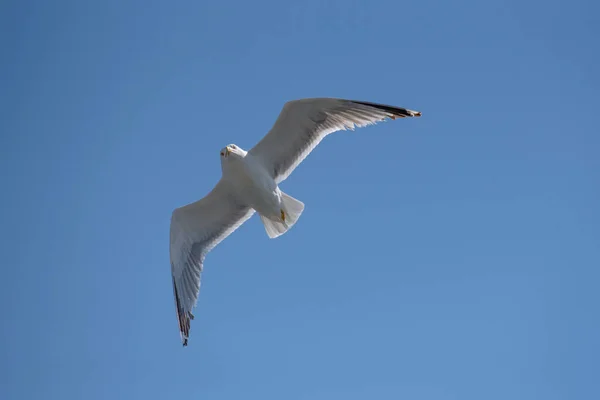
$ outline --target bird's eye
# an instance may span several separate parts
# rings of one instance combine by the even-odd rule
[[[224,156],[224,153],[222,152],[219,154],[222,156]]]

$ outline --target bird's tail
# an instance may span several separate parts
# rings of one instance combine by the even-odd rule
[[[265,229],[269,238],[275,238],[281,235],[290,229],[296,222],[298,220],[304,209],[304,204],[300,201],[290,196],[283,192],[281,192],[282,195],[281,212],[279,217],[274,219],[269,218],[261,214],[260,217],[265,227]]]

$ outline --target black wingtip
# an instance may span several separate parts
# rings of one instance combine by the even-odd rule
[[[180,302],[177,287],[177,286],[173,277],[173,287],[176,306],[181,338],[182,338],[183,347],[187,346],[190,328],[190,321],[194,318],[190,311],[186,313],[182,307]]]
[[[355,103],[375,108],[385,111],[391,114],[391,118],[394,119],[398,117],[402,118],[407,117],[419,117],[422,115],[421,112],[393,106],[376,103],[359,101],[351,101]]]

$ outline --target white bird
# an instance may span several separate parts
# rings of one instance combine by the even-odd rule
[[[246,151],[234,144],[228,145],[220,151],[222,176],[212,191],[200,200],[174,210],[172,214],[170,232],[170,257],[173,287],[178,321],[183,346],[187,346],[190,330],[190,320],[194,318],[191,311],[196,305],[205,255],[253,215],[257,211],[270,238],[275,238],[283,234],[295,224],[304,210],[304,204],[280,190],[279,186],[319,143],[325,136],[336,131],[366,126],[389,118],[422,116],[420,112],[392,106],[367,102],[330,98],[313,98],[291,101],[286,103],[274,125],[267,135],[250,150]]]

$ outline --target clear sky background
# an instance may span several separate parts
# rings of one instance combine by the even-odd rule
[[[177,2],[139,1],[12,1],[0,4],[0,141],[2,278],[0,282],[0,399],[300,399],[304,400],[359,399],[600,399],[599,291],[600,272],[599,3],[595,1],[368,1],[348,0]],[[386,103],[423,111],[421,119],[399,120],[328,137],[281,187],[307,205],[303,216],[289,233],[270,241],[256,215],[208,255],[188,348],[180,346],[169,266],[169,226],[172,209],[202,198],[220,178],[219,149],[232,142],[249,149],[269,130],[286,100],[322,95]]]

